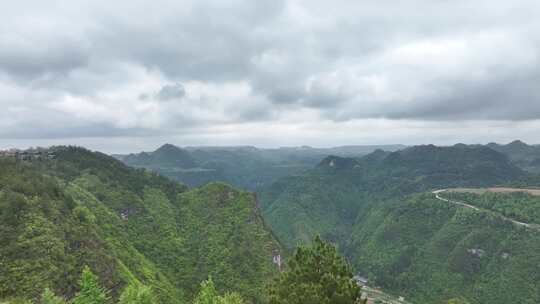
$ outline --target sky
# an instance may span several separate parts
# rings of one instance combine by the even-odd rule
[[[178,145],[253,145],[263,147],[310,145],[321,147],[362,144],[435,144],[507,142],[517,139],[540,144],[540,2],[536,0],[368,0],[362,1],[282,0],[152,0],[69,0],[63,1],[19,0],[2,3],[0,30],[0,148],[73,144],[111,153],[122,153],[152,150],[166,142]]]

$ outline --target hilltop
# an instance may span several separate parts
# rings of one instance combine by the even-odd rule
[[[140,282],[152,288],[161,303],[183,303],[193,297],[201,281],[211,275],[220,291],[237,291],[251,302],[261,303],[264,285],[278,272],[272,261],[273,252],[279,251],[280,246],[266,226],[258,211],[254,195],[221,183],[211,183],[203,187],[192,189],[145,170],[132,169],[110,156],[76,147],[54,147],[54,159],[19,160],[13,157],[0,157],[0,234],[2,263],[0,278],[0,299],[16,297],[35,298],[47,287],[68,298],[73,296],[81,269],[86,264],[98,275],[102,284],[110,291],[114,299],[127,283]]]
[[[528,175],[524,171],[512,164],[506,156],[487,147],[477,146],[472,147],[466,146],[440,147],[428,145],[416,146],[393,152],[376,151],[363,157],[355,158],[347,158],[332,156],[325,158],[314,168],[303,174],[282,178],[260,192],[261,203],[265,217],[278,236],[289,246],[293,246],[299,241],[307,241],[315,234],[319,233],[332,240],[342,243],[348,238],[352,224],[355,220],[373,201],[441,188],[464,186],[488,186],[506,183]]]
[[[540,145],[529,145],[519,140],[516,140],[512,142],[505,145],[501,144],[491,143],[486,146],[501,153],[506,155],[518,166],[525,170],[536,173],[540,173]]]
[[[187,147],[181,148],[170,144],[166,144],[152,152],[144,152],[126,155],[116,155],[114,156],[130,166],[150,169],[163,175],[191,186],[199,186],[212,181],[222,181],[247,190],[256,191],[270,184],[279,178],[300,173],[311,168],[327,155],[350,156],[360,156],[365,155],[377,149],[384,149],[394,151],[405,147],[401,145],[367,146],[347,146],[331,148],[293,147],[285,147],[273,149],[263,149],[250,146],[216,147]]]

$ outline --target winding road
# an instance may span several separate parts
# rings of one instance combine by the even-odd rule
[[[486,209],[481,209],[465,202],[456,201],[445,198],[440,195],[442,193],[449,190],[450,189],[439,189],[431,192],[435,195],[436,199],[449,203],[472,209],[476,211],[494,212],[490,210]],[[495,212],[496,214],[497,214],[502,218],[507,221],[511,222],[519,226],[537,230],[540,230],[540,227],[537,225],[521,222],[504,216],[500,214]]]

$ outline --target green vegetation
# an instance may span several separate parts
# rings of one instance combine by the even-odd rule
[[[361,300],[360,288],[353,278],[351,267],[339,256],[335,247],[328,243],[323,242],[320,237],[316,237],[311,247],[302,246],[297,249],[287,264],[288,269],[284,271],[272,286],[270,293],[270,304],[302,304],[307,303],[330,304],[342,304],[365,303],[365,300]]]
[[[61,304],[65,303],[65,300],[60,297],[56,296],[50,289],[46,288],[43,293],[41,297],[41,302],[44,304]]]
[[[351,234],[353,226],[357,218],[362,216],[371,206],[379,201],[430,190],[455,186],[485,186],[505,183],[526,175],[523,171],[511,164],[505,156],[486,147],[469,147],[465,146],[437,147],[431,145],[412,147],[401,151],[390,153],[379,150],[360,159],[334,157],[327,157],[314,169],[304,174],[280,179],[260,193],[261,204],[264,217],[278,237],[289,249],[300,243],[307,242],[318,234],[344,247]]]
[[[84,266],[79,283],[79,291],[69,303],[76,304],[101,304],[110,303],[110,299],[107,295],[108,291],[99,285],[98,277],[94,274],[92,272],[88,266]],[[151,304],[156,303],[155,299],[151,290],[149,287],[142,285],[130,285],[125,288],[120,297],[119,304]],[[41,297],[41,304],[66,304],[67,302],[62,298],[56,295],[48,288],[46,288]]]
[[[437,200],[431,193],[410,196],[405,199],[394,199],[377,204],[357,221],[354,232],[346,249],[351,256],[354,267],[374,284],[382,287],[391,293],[403,295],[413,303],[442,303],[451,299],[463,303],[496,304],[501,303],[540,303],[540,285],[537,284],[540,271],[540,232],[515,225],[490,212],[481,212]]]
[[[253,194],[237,190],[225,184],[213,183],[199,189],[188,190],[185,186],[168,180],[153,173],[129,168],[111,157],[76,147],[56,147],[54,160],[16,161],[10,158],[0,159],[0,293],[0,299],[24,298],[38,301],[46,288],[67,299],[74,299],[81,303],[92,302],[81,295],[77,279],[84,266],[88,265],[96,274],[98,284],[107,290],[111,302],[121,300],[126,286],[146,286],[151,289],[158,303],[185,303],[195,297],[200,282],[211,275],[218,291],[236,291],[248,302],[259,303],[264,301],[264,286],[277,274],[277,267],[272,264],[272,253],[280,247],[266,227],[258,212]],[[144,289],[137,288],[137,292],[129,292],[123,297],[145,299]],[[84,282],[91,282],[87,276]]]
[[[540,290],[533,273],[540,273],[539,264],[540,235],[504,220],[495,213],[474,211],[437,200],[432,193],[413,195],[416,193],[451,187],[483,187],[509,183],[528,175],[512,164],[507,157],[486,147],[457,145],[452,147],[419,146],[392,153],[378,151],[359,159],[328,157],[315,169],[302,175],[280,179],[260,195],[263,215],[276,234],[287,247],[292,248],[299,243],[306,243],[317,233],[337,243],[340,249],[353,263],[354,268],[374,284],[393,294],[406,296],[413,303],[444,303],[452,299],[465,299],[472,303],[509,303],[519,298],[519,303],[537,303]],[[510,205],[524,203],[509,201]]]
[[[210,278],[207,280],[202,282],[199,293],[195,299],[193,303],[196,304],[244,304],[242,297],[237,293],[226,293],[223,295],[219,295],[214,285],[214,281]]]
[[[504,145],[493,143],[488,144],[487,147],[504,154],[508,156],[512,162],[521,168],[528,171],[535,173],[540,173],[540,145],[529,145],[519,140],[516,140],[508,144]]]
[[[441,201],[427,190],[455,187],[486,187],[501,184],[540,185],[537,177],[530,176],[511,163],[506,156],[483,146],[456,145],[452,147],[418,146],[395,152],[376,151],[361,158],[327,157],[312,170],[281,178],[259,192],[263,221],[255,195],[218,182],[191,189],[144,169],[133,169],[106,155],[74,147],[54,147],[54,159],[23,161],[0,157],[0,266],[0,299],[13,303],[108,303],[196,303],[229,304],[252,303],[359,303],[360,290],[353,279],[353,271],[333,246],[313,237],[317,235],[335,243],[361,277],[367,277],[371,286],[378,286],[394,295],[388,299],[404,296],[412,303],[432,304],[449,303],[491,304],[540,302],[540,253],[540,231],[513,224],[501,216],[538,224],[540,198],[522,193],[443,193],[449,197],[481,207],[480,211]],[[218,149],[176,151],[176,147],[166,146],[146,164],[157,162],[164,166],[195,166],[193,172],[214,168],[201,168],[201,159],[219,159],[230,166],[242,165],[226,172],[242,175],[235,182],[253,185],[255,173],[267,170],[258,161],[263,158],[274,163],[282,157],[244,148],[247,156],[232,160],[241,152]],[[273,233],[290,249],[306,243],[295,251],[280,274],[272,261],[273,255],[282,250]],[[269,173],[267,181],[277,178],[280,174]]]
[[[119,304],[152,304],[156,302],[151,289],[149,287],[142,285],[138,285],[132,284],[128,285],[122,293],[119,300]]]
[[[343,258],[338,255],[335,247],[317,237],[312,247],[303,247],[297,248],[286,269],[271,285],[269,299],[269,304],[302,304],[306,303],[329,304],[365,304],[367,300],[353,277],[350,266]],[[49,288],[45,288],[38,303],[45,304],[103,304],[108,303],[131,304],[146,304],[161,303],[155,299],[151,288],[138,283],[126,285],[117,302],[108,297],[109,291],[100,285],[98,277],[92,272],[88,266],[84,266],[78,284],[79,290],[73,299],[69,302],[54,294]],[[245,304],[244,300],[240,294],[235,292],[219,293],[211,277],[202,282],[198,293],[191,303],[196,304]],[[22,302],[20,300],[6,302],[12,304]],[[33,301],[22,301],[29,304]]]
[[[531,223],[540,224],[540,196],[536,196],[523,192],[503,193],[485,192],[482,194],[469,193],[463,192],[446,192],[442,194],[445,198],[448,198],[457,201],[467,202],[469,204],[488,210],[494,211],[512,219],[527,223]]]
[[[107,303],[108,298],[107,293],[99,284],[97,276],[92,273],[88,266],[84,266],[79,283],[80,289],[76,295],[72,300],[73,304],[103,304]]]
[[[382,148],[393,151],[404,147],[399,145],[379,146],[351,146],[323,149],[319,149],[307,147],[270,149],[260,149],[253,147],[209,147],[179,148],[169,144],[165,144],[154,152],[145,152],[127,155],[117,155],[117,157],[127,164],[134,167],[146,168],[191,186],[198,186],[211,182],[219,181],[228,183],[243,189],[258,190],[270,184],[279,178],[300,173],[314,166],[323,158],[328,155],[359,156],[367,154],[378,148]]]

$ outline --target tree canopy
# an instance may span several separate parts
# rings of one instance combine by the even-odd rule
[[[318,235],[314,240],[313,245],[308,247],[304,246],[297,248],[290,260],[287,264],[287,268],[274,283],[270,290],[270,304],[347,304],[360,303],[361,289],[353,278],[353,274],[350,266],[337,252],[336,248],[332,245],[323,241]]]

